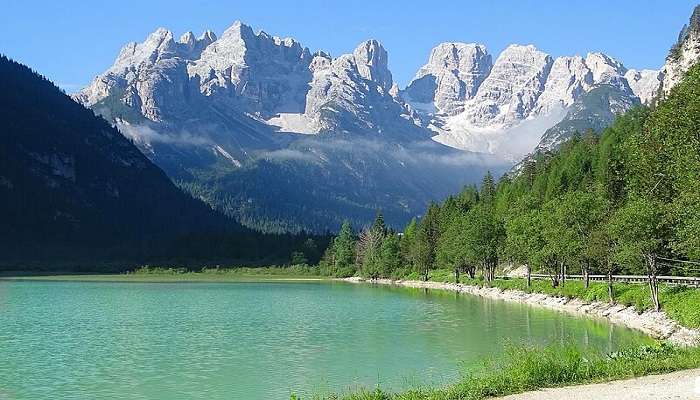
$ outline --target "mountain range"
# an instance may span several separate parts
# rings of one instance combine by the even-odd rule
[[[668,60],[662,71],[627,69],[620,61],[601,53],[554,58],[531,45],[511,45],[494,58],[481,43],[441,43],[433,49],[426,63],[405,88],[398,88],[388,67],[388,52],[377,40],[367,40],[348,53],[334,58],[322,51],[312,52],[294,39],[275,37],[237,21],[219,37],[209,30],[197,37],[189,31],[176,40],[172,32],[160,27],[141,43],[129,43],[121,50],[114,64],[73,98],[105,117],[184,189],[247,226],[271,232],[334,230],[346,217],[360,225],[369,221],[380,208],[391,225],[399,226],[424,209],[425,205],[480,179],[487,169],[499,175],[533,151],[551,151],[576,132],[602,129],[616,116],[638,104],[647,104],[678,80],[676,71],[697,58],[697,48],[677,44],[678,61]],[[695,38],[694,19],[682,33],[678,43]]]

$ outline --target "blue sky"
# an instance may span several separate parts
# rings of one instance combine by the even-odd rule
[[[170,1],[126,0],[103,2],[64,0],[60,1],[4,0],[0,17],[0,52],[29,65],[69,91],[85,85],[97,74],[109,67],[123,45],[131,41],[141,41],[159,26],[168,28],[177,36],[190,29],[198,35],[207,28],[219,34],[237,19],[277,36],[292,36],[311,49],[328,51],[334,56],[349,52],[362,40],[373,38],[380,40],[389,52],[390,66],[396,81],[403,87],[426,60],[432,47],[443,41],[477,42],[485,44],[494,57],[510,43],[532,44],[554,56],[579,54],[584,55],[589,51],[601,51],[621,60],[628,68],[659,68],[682,26],[688,19],[697,0],[646,1],[642,0],[496,1],[442,1],[322,0]]]

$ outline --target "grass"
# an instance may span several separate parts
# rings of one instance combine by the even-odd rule
[[[495,359],[489,359],[464,373],[462,378],[455,384],[444,388],[418,388],[401,393],[389,393],[379,389],[362,391],[342,396],[334,395],[322,397],[327,399],[362,400],[473,400],[524,392],[544,388],[614,380],[652,374],[666,373],[700,366],[700,348],[680,348],[660,343],[653,345],[645,345],[609,354],[603,354],[580,350],[572,345],[552,345],[544,347],[525,347],[507,346],[503,355]]]
[[[264,267],[204,268],[198,271],[190,271],[184,268],[172,267],[142,267],[134,271],[121,274],[73,275],[34,276],[1,278],[0,279],[45,280],[59,281],[122,282],[225,282],[271,280],[312,280],[325,279],[320,273],[318,268],[305,265],[296,265],[287,267]]]
[[[512,278],[510,279],[496,279],[490,285],[505,290],[511,289],[532,293],[541,293],[553,296],[572,298],[578,298],[588,302],[596,301],[609,302],[606,282],[591,282],[587,290],[583,282],[571,280],[553,289],[550,280],[532,280],[531,288],[527,288],[526,280],[521,278]],[[662,309],[673,319],[688,328],[700,328],[700,290],[683,286],[673,286],[661,284],[659,293]],[[614,299],[616,303],[628,306],[634,306],[639,313],[648,310],[652,307],[648,286],[643,284],[614,283],[613,287]],[[454,275],[452,271],[442,270],[431,271],[429,279],[438,282],[454,282]],[[462,277],[459,283],[484,287],[485,283],[482,279],[471,279]]]

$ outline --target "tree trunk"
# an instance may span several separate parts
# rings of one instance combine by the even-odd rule
[[[458,267],[456,267],[454,271],[455,275],[455,283],[459,284],[460,282],[460,268]]]
[[[614,297],[612,279],[612,268],[608,267],[607,274],[608,294],[610,303],[614,303]]]
[[[468,266],[467,269],[467,271],[469,275],[470,279],[474,279],[475,278],[476,268],[475,266]]]
[[[589,266],[588,262],[582,262],[581,266],[582,268],[582,274],[583,276],[585,289],[589,289],[589,282],[590,284],[589,277]]]
[[[565,265],[566,265],[564,261],[561,261],[560,264],[560,277],[561,275],[560,281],[562,285],[564,285],[566,280],[566,269]]]
[[[527,288],[529,289],[531,286],[531,269],[529,264],[526,265],[527,283]]]
[[[652,303],[655,311],[660,311],[660,305],[658,289],[657,271],[656,262],[656,256],[652,254],[645,255],[647,266],[647,271],[648,281]]]

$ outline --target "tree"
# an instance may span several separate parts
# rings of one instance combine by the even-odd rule
[[[380,251],[380,269],[383,275],[383,276],[389,277],[395,271],[400,268],[402,263],[400,241],[399,237],[393,230],[386,235],[382,243]]]
[[[380,277],[384,272],[382,262],[382,256],[381,251],[384,240],[388,233],[382,214],[378,212],[372,225],[361,232],[356,247],[356,263],[360,268],[362,274],[373,279]]]
[[[642,198],[636,198],[630,200],[616,212],[611,221],[610,231],[616,243],[616,252],[615,257],[618,262],[630,262],[645,265],[651,300],[655,310],[660,311],[660,302],[658,296],[658,283],[657,278],[658,270],[657,257],[664,249],[665,228],[664,224],[663,205],[655,201]]]
[[[418,224],[415,218],[412,218],[405,228],[400,242],[401,254],[403,260],[411,267],[415,269],[416,267],[416,256],[415,249],[416,237],[418,228]]]
[[[340,232],[333,242],[333,254],[334,268],[336,273],[341,272],[345,274],[351,269],[353,269],[353,264],[355,256],[355,240],[351,224],[347,219],[342,225]]]
[[[586,248],[586,253],[589,258],[596,261],[599,267],[606,275],[607,281],[608,297],[611,304],[614,300],[614,291],[612,277],[615,272],[615,263],[611,260],[610,256],[613,251],[613,243],[609,231],[609,221],[601,221],[599,226],[591,232]]]
[[[575,191],[564,194],[557,200],[555,221],[558,226],[557,230],[561,258],[564,262],[579,263],[586,288],[589,288],[589,276],[593,259],[587,252],[587,247],[591,239],[591,234],[597,225],[601,222],[608,207],[605,200],[594,191]]]
[[[540,211],[532,202],[531,198],[523,197],[515,206],[506,220],[505,225],[505,233],[504,254],[514,262],[526,265],[526,275],[527,287],[531,287],[531,277],[532,267],[537,261],[536,254],[543,246],[542,230],[540,228]]]
[[[414,245],[416,267],[423,280],[427,281],[429,276],[429,272],[434,266],[436,254],[436,250],[439,237],[439,217],[440,209],[436,204],[432,203],[429,207],[424,218],[421,221],[418,227],[415,239],[415,247]]]

